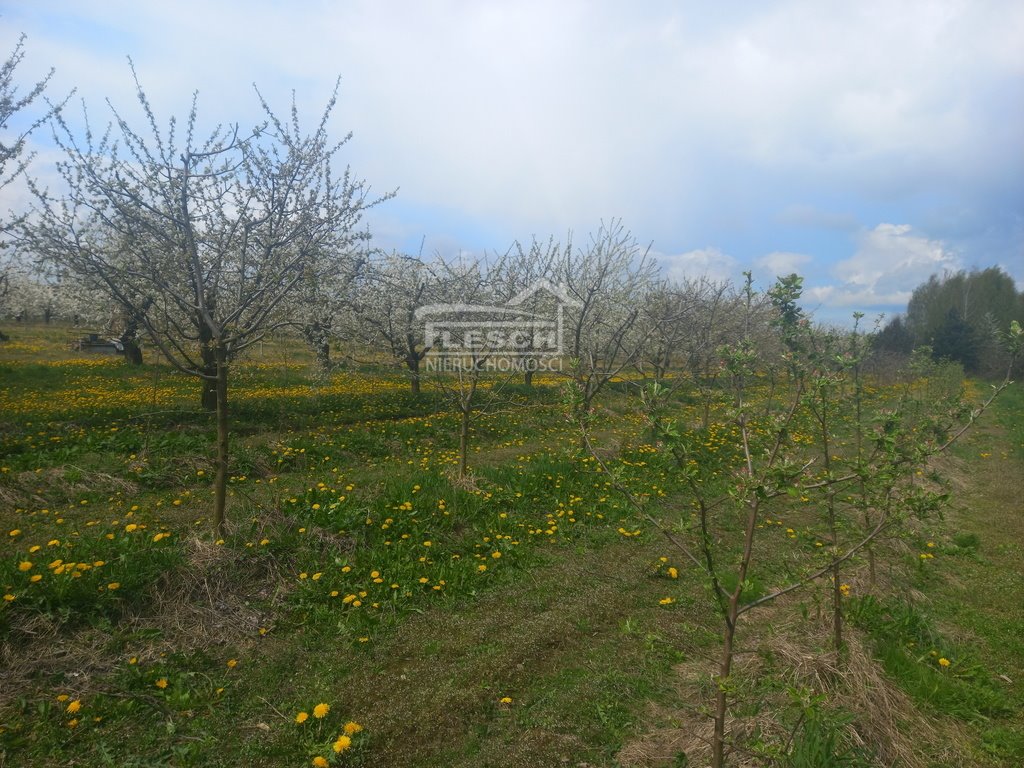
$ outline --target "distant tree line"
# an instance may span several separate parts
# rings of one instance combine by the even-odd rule
[[[933,359],[959,362],[967,373],[985,376],[994,376],[1004,374],[1007,361],[1005,348],[1000,343],[1000,337],[1014,320],[1024,323],[1024,292],[1018,291],[1012,278],[997,266],[981,270],[934,275],[913,291],[905,316],[897,314],[874,338],[874,348],[877,353],[906,357],[916,348],[928,347]]]

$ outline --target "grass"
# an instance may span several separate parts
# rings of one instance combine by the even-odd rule
[[[0,591],[13,597],[0,605],[0,764],[171,765],[309,765],[319,755],[340,766],[681,765],[689,758],[668,740],[702,720],[719,622],[698,574],[625,504],[579,450],[561,414],[556,383],[510,388],[502,412],[478,416],[471,437],[471,479],[455,483],[456,420],[435,392],[412,396],[401,376],[379,371],[342,371],[327,379],[308,374],[308,360],[286,342],[238,365],[232,383],[234,429],[229,533],[222,541],[209,535],[211,418],[197,409],[197,384],[157,364],[133,370],[110,360],[79,360],[58,346],[60,331],[42,329],[0,353],[0,403],[13,417],[0,428]],[[1020,493],[1011,480],[1024,464],[1024,423],[1018,389],[997,410],[1000,427],[976,432],[959,451],[962,509],[890,545],[916,562],[893,585],[915,590],[921,605],[862,600],[858,622],[879,669],[869,684],[903,690],[923,723],[954,724],[928,748],[936,764],[1019,765],[1022,698],[1010,681],[1024,679],[1019,612],[1021,581]],[[795,672],[805,655],[822,652],[819,590],[811,588],[783,606],[791,618],[752,623],[740,634],[745,653],[756,659],[737,679],[741,715],[764,763],[788,753],[794,764],[868,765],[874,749],[855,740],[868,715],[830,671]],[[631,491],[674,525],[688,526],[693,501],[641,428],[625,393],[612,393],[594,428]],[[750,588],[776,586],[820,558],[821,524],[811,499],[791,498],[764,525],[765,556]],[[732,428],[715,422],[693,449],[708,473],[725,468],[732,457]],[[955,661],[948,669],[906,650],[910,641]],[[675,405],[682,418],[699,421],[704,406],[694,398]],[[934,538],[934,560],[916,561],[916,551]],[[859,561],[849,569],[855,596],[863,583]],[[806,691],[825,680],[828,699],[807,698]],[[351,745],[333,746],[352,722]],[[319,702],[331,704],[323,719],[311,715]]]

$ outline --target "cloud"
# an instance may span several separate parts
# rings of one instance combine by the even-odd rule
[[[107,121],[106,96],[139,125],[126,55],[131,54],[161,122],[184,113],[196,87],[203,122],[254,122],[260,117],[250,83],[257,82],[273,106],[285,112],[293,87],[302,116],[315,120],[338,74],[344,78],[332,128],[355,135],[341,157],[378,190],[399,189],[405,209],[444,210],[445,232],[427,232],[466,244],[466,230],[498,234],[500,248],[514,237],[592,231],[602,218],[621,217],[642,239],[653,238],[664,252],[683,254],[707,242],[733,254],[814,249],[786,238],[794,226],[832,233],[841,242],[864,221],[904,221],[921,227],[939,203],[970,213],[975,231],[991,231],[991,222],[1019,208],[1024,168],[1018,137],[1024,134],[1024,107],[1012,96],[1024,86],[1024,3],[1004,1],[921,0],[824,4],[812,0],[706,5],[657,2],[630,5],[598,0],[437,2],[428,4],[251,0],[240,15],[237,0],[106,0],[100,3],[44,0],[8,4],[0,31],[0,50],[9,50],[21,29],[28,33],[25,79],[55,66],[54,94],[78,86],[97,122]],[[1005,229],[994,246],[999,253],[1020,253],[1020,230]],[[761,242],[740,248],[733,237],[756,230]],[[760,211],[771,226],[756,226]]]
[[[916,233],[910,225],[881,223],[872,229],[862,231],[857,238],[857,249],[853,256],[837,263],[832,270],[841,283],[810,288],[806,292],[807,299],[835,306],[851,306],[864,308],[903,305],[908,301],[914,288],[924,282],[932,275],[961,269],[963,265],[961,258],[947,247],[944,242]]]
[[[709,247],[675,255],[653,254],[664,276],[672,280],[681,280],[705,277],[717,281],[734,279],[738,273],[738,263],[736,259],[713,247]]]
[[[773,252],[758,258],[755,262],[755,266],[767,270],[772,273],[772,278],[801,272],[801,267],[811,262],[812,257],[805,254],[785,252]]]

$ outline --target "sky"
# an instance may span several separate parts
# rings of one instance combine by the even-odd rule
[[[331,126],[338,138],[353,133],[341,156],[374,192],[398,195],[370,211],[368,222],[379,247],[416,254],[505,251],[514,241],[553,237],[581,243],[604,222],[618,218],[652,252],[667,276],[739,280],[748,268],[761,288],[794,270],[805,277],[804,306],[825,322],[846,324],[853,312],[900,313],[915,285],[943,271],[1001,266],[1024,290],[1024,3],[1014,0],[700,2],[569,0],[448,1],[342,0],[0,0],[0,54],[12,50],[20,34],[26,34],[26,56],[16,75],[25,88],[54,67],[48,92],[56,97],[75,89],[74,110],[85,104],[94,123],[107,121],[111,104],[139,125],[129,55],[160,120],[185,115],[195,90],[203,121],[255,125],[261,115],[253,84],[282,113],[289,108],[292,92],[312,128],[339,77],[342,82]],[[55,157],[45,131],[36,132],[33,173],[45,179]],[[14,187],[0,191],[0,209],[16,208],[24,202]]]

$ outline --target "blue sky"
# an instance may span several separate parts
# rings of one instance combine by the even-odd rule
[[[338,136],[355,132],[344,159],[379,192],[399,189],[398,197],[375,210],[369,221],[380,245],[416,253],[425,237],[425,252],[503,250],[515,239],[573,233],[580,243],[606,219],[618,217],[656,254],[666,274],[738,278],[746,268],[765,286],[779,273],[805,274],[806,303],[823,320],[843,322],[854,310],[900,312],[912,288],[936,271],[1002,265],[1024,289],[1024,3],[975,0],[920,2],[644,2],[397,2],[126,0],[0,0],[0,47],[10,51],[20,33],[27,34],[27,56],[19,73],[25,82],[54,66],[53,93],[77,89],[95,121],[107,116],[106,98],[135,117],[128,54],[160,117],[183,113],[197,88],[201,113],[208,122],[256,122],[255,81],[272,104],[286,110],[292,89],[309,120],[315,119],[339,74],[343,91],[333,120]],[[40,133],[34,172],[45,177],[53,155]],[[7,189],[0,204],[18,207],[18,191]]]

